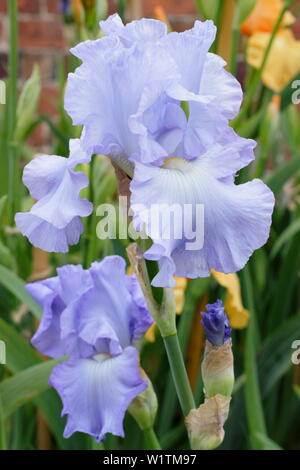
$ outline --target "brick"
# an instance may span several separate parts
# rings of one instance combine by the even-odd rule
[[[20,43],[20,47],[25,48],[63,48],[65,44],[62,25],[60,21],[50,20],[43,21],[41,19],[37,20],[33,20],[27,21],[23,20],[19,22]]]
[[[39,0],[18,0],[18,11],[22,13],[38,14],[40,10],[40,5]],[[0,0],[0,12],[6,12],[7,8],[7,5],[9,0]]]
[[[0,55],[0,79],[6,78],[7,76],[8,58],[8,54],[4,52],[1,52]]]
[[[59,95],[58,89],[54,86],[44,86],[42,90],[42,93],[39,106],[39,111],[43,114],[49,115],[53,115],[57,114],[57,109],[58,105]]]
[[[28,140],[29,145],[36,148],[41,148],[44,146],[45,130],[45,125],[46,124],[42,123],[41,124],[37,126],[31,134]]]
[[[156,6],[160,6],[164,9],[167,14],[177,15],[178,14],[185,14],[183,15],[196,14],[197,12],[196,6],[194,0],[146,0],[143,4],[144,16],[153,16],[154,11]]]
[[[179,16],[174,16],[172,15],[169,20],[170,20],[170,24],[173,31],[181,32],[190,29],[194,26],[194,23],[197,18],[195,15],[195,17],[191,16],[186,18],[182,18],[178,15]]]
[[[49,13],[55,13],[59,14],[59,8],[60,0],[47,0],[47,9]]]
[[[300,38],[300,22],[295,23],[292,27],[293,31],[293,32],[295,36],[295,38],[299,40]]]
[[[21,56],[21,75],[24,80],[30,77],[33,69],[34,64],[38,64],[40,69],[41,77],[42,82],[52,82],[58,79],[58,62],[61,62],[63,60],[63,56],[55,55],[52,52],[48,53],[38,52],[40,53],[31,53],[27,52]]]

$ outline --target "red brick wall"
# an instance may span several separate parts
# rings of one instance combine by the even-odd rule
[[[68,46],[64,36],[65,31],[59,11],[59,0],[18,0],[19,12],[19,30],[20,36],[19,47],[20,69],[20,83],[30,76],[34,62],[40,65],[43,84],[43,90],[40,105],[40,112],[47,114],[55,115],[57,96],[58,65],[68,53]],[[194,0],[142,0],[141,12],[143,16],[153,16],[154,8],[159,5],[163,7],[168,16],[173,29],[179,31],[189,28],[197,17],[197,13]],[[8,37],[8,22],[5,8],[10,0],[0,0],[0,78],[6,76]],[[49,136],[45,127],[41,126],[36,133],[35,142],[40,146],[47,143]],[[115,13],[117,0],[109,0],[109,13]],[[298,22],[298,32],[296,24],[295,30],[300,34]]]
[[[64,27],[59,10],[59,0],[18,0],[19,14],[19,52],[20,68],[19,75],[21,83],[30,76],[34,62],[40,65],[43,87],[40,108],[41,113],[54,115],[56,106],[57,94],[58,65],[68,53],[66,41],[64,37]],[[160,4],[166,11],[174,29],[179,30],[185,29],[191,25],[197,16],[194,0],[142,0],[142,15],[147,16],[152,16],[155,7]],[[0,78],[6,77],[7,61],[8,33],[7,5],[10,0],[0,0]],[[40,146],[47,143],[49,136],[45,126],[41,126],[35,134],[35,142]],[[109,0],[109,13],[115,13],[117,1]]]

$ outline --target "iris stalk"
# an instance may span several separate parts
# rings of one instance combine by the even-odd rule
[[[234,18],[235,6],[235,0],[225,0],[222,11],[218,41],[217,53],[229,64],[231,60],[232,44],[232,30]]]
[[[148,268],[141,251],[135,243],[127,249],[127,254],[139,282],[148,306],[149,310],[157,324],[163,339],[175,387],[182,411],[185,417],[189,414],[190,410],[195,408],[195,403],[184,362],[177,334],[176,323],[176,307],[173,290],[170,288],[164,288],[162,302],[158,303],[155,299],[155,291],[157,288],[151,286]]]
[[[189,414],[190,410],[196,408],[194,399],[185,366],[178,338],[177,333],[176,334],[169,336],[163,338],[164,343],[168,358],[177,394],[183,414],[185,417]]]
[[[8,96],[8,178],[9,183],[8,188],[8,197],[9,219],[9,223],[13,224],[14,220],[15,206],[15,200],[18,182],[17,179],[17,150],[16,145],[13,141],[14,134],[16,123],[17,93],[17,81],[18,59],[18,37],[17,14],[17,0],[11,0],[8,2],[9,20],[10,29],[9,32],[10,49],[9,56],[9,73]]]
[[[156,435],[156,434],[153,428],[148,428],[150,429],[144,430],[145,445],[146,449],[144,450],[161,450],[161,447]]]

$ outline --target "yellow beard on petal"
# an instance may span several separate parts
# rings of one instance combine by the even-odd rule
[[[182,158],[172,157],[165,159],[164,163],[162,166],[162,168],[172,170],[178,170],[183,172],[187,170],[189,168],[190,164],[190,162]]]

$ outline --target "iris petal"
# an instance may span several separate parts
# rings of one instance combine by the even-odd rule
[[[152,141],[153,137],[143,122],[143,115],[152,106],[156,105],[158,110],[157,119],[159,119],[161,104],[160,99],[169,85],[179,75],[176,66],[169,54],[157,45],[153,44],[146,48],[141,48],[135,43],[126,48],[116,36],[112,35],[96,41],[88,41],[78,46],[72,50],[73,54],[79,57],[84,63],[74,73],[69,75],[68,83],[65,100],[65,108],[72,118],[74,124],[84,126],[82,140],[84,148],[90,153],[101,153],[113,158],[138,159],[141,152],[139,142],[140,134]],[[161,157],[162,148],[154,141],[151,149],[154,153],[152,160],[157,159],[157,152]],[[131,127],[139,125],[139,133],[133,133]]]
[[[234,185],[234,175],[237,170],[249,163],[251,141],[245,141],[245,154],[239,146],[216,146],[204,155],[191,162],[175,159],[170,168],[159,168],[140,164],[136,166],[135,176],[131,185],[133,210],[135,214],[135,223],[138,228],[145,224],[147,233],[155,243],[145,255],[146,258],[159,261],[160,271],[153,281],[153,286],[174,287],[173,275],[192,278],[209,276],[212,268],[220,272],[229,273],[240,270],[246,263],[253,251],[265,244],[268,238],[274,202],[274,195],[259,179],[240,185]],[[175,204],[181,211],[170,225],[172,230],[168,230],[166,217],[160,225],[151,215],[151,207],[163,207],[164,204],[171,209]],[[204,243],[202,248],[187,248],[187,243],[194,243],[199,235],[203,229]],[[200,218],[198,224],[196,219],[197,207],[201,204],[204,208],[204,227]]]
[[[70,157],[66,158],[55,156],[44,155],[36,158],[25,167],[23,182],[28,188],[32,197],[39,199],[28,213],[16,213],[16,223],[24,235],[26,235],[34,246],[50,252],[68,252],[68,245],[76,245],[83,230],[82,224],[79,218],[88,216],[92,211],[93,206],[89,201],[80,198],[79,193],[88,183],[86,176],[81,172],[75,172],[74,169],[78,164],[90,161],[90,157],[82,151],[79,140],[70,141]]]
[[[93,263],[89,270],[85,270],[80,266],[68,265],[58,269],[58,277],[26,285],[27,290],[38,303],[42,306],[44,311],[41,323],[37,332],[33,338],[33,343],[35,347],[45,354],[57,358],[67,355],[73,358],[83,358],[98,354],[119,355],[127,346],[135,345],[142,335],[149,327],[153,321],[148,310],[139,285],[134,276],[126,276],[125,271],[125,261],[119,256],[106,257],[102,262]]]
[[[134,398],[146,389],[147,385],[146,381],[142,380],[139,373],[137,351],[132,347],[127,347],[122,354],[113,358],[101,357],[94,359],[69,360],[57,366],[51,375],[50,383],[58,392],[63,402],[63,415],[68,415],[67,422],[63,436],[67,438],[77,431],[92,435],[97,441],[103,440],[107,432],[124,438],[123,421],[126,410]]]

